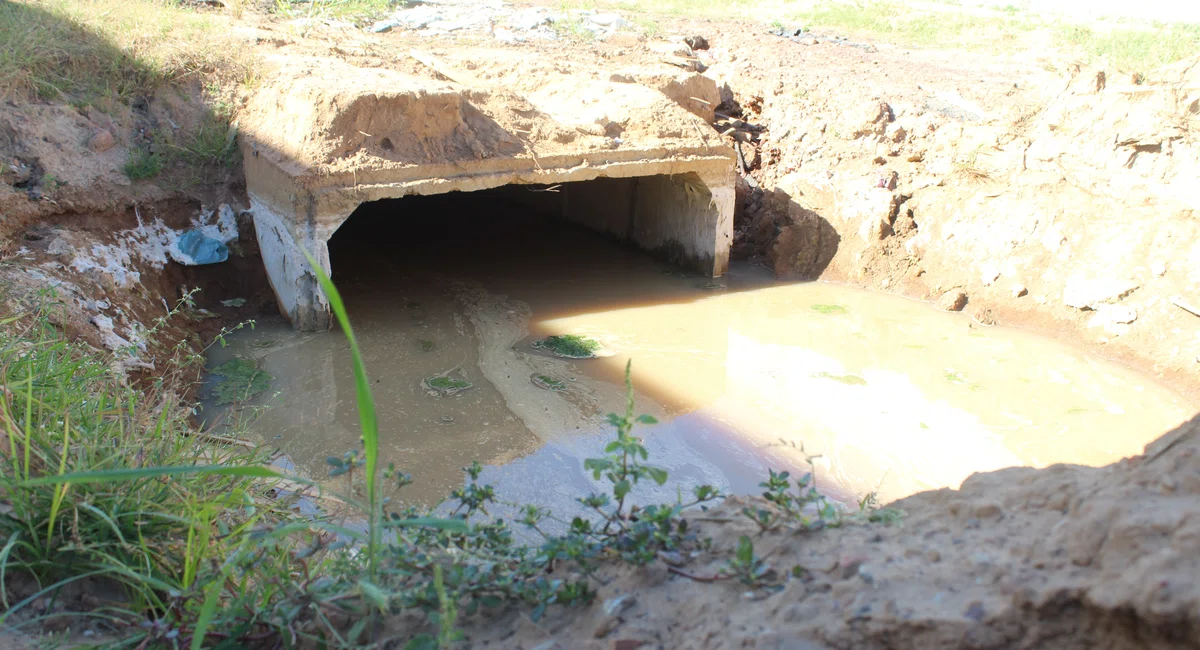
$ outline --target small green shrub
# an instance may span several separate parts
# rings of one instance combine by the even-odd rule
[[[426,379],[426,383],[433,388],[440,390],[466,389],[473,385],[469,382],[464,380],[456,379],[444,376],[437,376]]]
[[[162,170],[164,165],[161,155],[152,152],[147,148],[136,148],[131,151],[129,159],[124,168],[124,172],[129,179],[134,181],[148,179],[158,175]]]

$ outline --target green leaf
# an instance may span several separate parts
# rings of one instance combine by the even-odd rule
[[[663,469],[655,467],[645,467],[646,471],[657,484],[661,486],[667,481],[668,476],[668,472]]]
[[[404,650],[438,650],[439,645],[437,639],[433,636],[427,633],[421,633],[410,639],[408,643],[404,646]]]
[[[365,599],[373,605],[378,611],[386,611],[388,608],[388,594],[381,588],[366,579],[358,581],[359,588]]]
[[[744,566],[749,566],[753,562],[754,553],[753,543],[749,537],[744,535],[739,538],[736,556],[738,563]]]
[[[657,424],[658,420],[652,416],[647,414],[642,415],[638,416],[637,421],[643,424],[650,425]]]
[[[201,650],[204,646],[204,640],[208,629],[216,612],[217,607],[220,602],[220,595],[228,574],[227,567],[208,587],[195,626],[190,646],[191,650]]]
[[[373,577],[377,574],[379,534],[379,509],[377,499],[378,426],[375,405],[364,363],[346,311],[339,292],[321,267],[308,251],[303,251],[336,317],[351,350],[355,382],[356,399],[366,458],[366,476],[369,508],[368,519],[369,532],[368,545],[369,576]]]
[[[587,470],[592,471],[595,480],[599,480],[601,473],[613,467],[613,463],[610,459],[595,458],[593,459],[586,459],[584,462],[584,468]]]
[[[623,499],[631,490],[631,485],[628,479],[623,479],[614,484],[613,489],[614,496],[619,500]]]

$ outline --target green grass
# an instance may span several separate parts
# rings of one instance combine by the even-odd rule
[[[144,148],[136,148],[130,151],[129,159],[124,167],[124,171],[127,177],[132,180],[143,180],[155,177],[162,171],[164,166],[163,157]]]
[[[111,100],[126,101],[135,96],[148,94],[168,83],[213,76],[243,79],[250,75],[254,62],[221,21],[165,1],[143,0],[26,0],[0,3],[0,97],[69,101],[80,106]]]
[[[1102,32],[1085,25],[1060,26],[1057,35],[1060,41],[1081,51],[1092,62],[1110,65],[1121,71],[1133,73],[1150,71],[1158,67],[1200,55],[1200,24],[1173,24],[1148,27],[1140,29],[1118,28]]]
[[[532,344],[534,348],[547,350],[558,356],[569,358],[583,359],[595,357],[597,352],[601,350],[600,342],[587,337],[576,335],[556,335],[547,337]]]
[[[802,27],[835,32],[853,38],[876,39],[903,46],[1001,51],[1017,50],[1037,41],[1025,37],[1039,31],[1050,36],[1052,41],[1089,61],[1113,66],[1121,71],[1140,72],[1200,55],[1200,25],[1190,24],[1165,25],[1133,21],[1112,30],[1070,24],[1060,19],[1024,11],[1012,4],[994,6],[994,13],[975,15],[968,11],[952,9],[953,3],[944,3],[944,11],[893,0],[867,0],[856,2],[821,0],[800,3],[769,0],[626,0],[604,4],[625,11],[722,18],[734,17],[752,20],[773,28]]]
[[[319,20],[333,19],[350,21],[360,24],[380,17],[406,4],[403,0],[314,0],[310,1],[276,0],[273,9],[273,13],[294,18],[303,17]]]
[[[111,360],[80,343],[66,340],[52,324],[53,307],[35,302],[20,313],[0,317],[0,450],[0,497],[12,510],[0,519],[0,570],[1,624],[6,616],[51,591],[52,585],[87,579],[123,586],[128,601],[110,604],[110,615],[118,619],[141,607],[167,608],[171,592],[187,592],[210,563],[223,561],[224,545],[213,542],[218,534],[243,534],[271,510],[255,504],[266,488],[236,474],[242,468],[257,470],[260,454],[233,447],[216,451],[196,443],[189,420],[192,410],[161,380],[135,386],[113,374]],[[187,469],[210,466],[219,455],[225,473],[158,475],[151,468],[166,466]],[[97,480],[97,473],[126,477],[119,481]],[[174,361],[161,369],[166,377],[180,368]],[[5,307],[18,309],[19,302],[6,295]]]

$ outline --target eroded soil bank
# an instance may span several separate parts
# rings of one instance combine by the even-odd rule
[[[723,114],[747,121],[748,127],[725,120],[700,135],[715,141],[732,126],[741,152],[742,181],[736,255],[786,277],[830,279],[914,297],[963,308],[975,324],[1034,328],[1149,373],[1194,401],[1200,389],[1200,321],[1191,308],[1200,303],[1200,223],[1196,216],[1198,94],[1196,61],[1133,79],[1023,54],[1004,57],[902,49],[818,39],[800,43],[767,34],[763,25],[674,20],[655,37],[627,33],[584,43],[532,39],[508,44],[490,32],[369,34],[337,22],[294,25],[253,15],[230,30],[276,67],[316,55],[438,79],[442,75],[403,53],[420,46],[495,86],[527,92],[549,74],[607,82],[668,58],[698,60],[721,85]],[[960,490],[933,490],[898,501],[905,519],[889,527],[851,527],[796,536],[769,533],[757,538],[758,549],[782,574],[803,566],[778,594],[755,593],[729,581],[701,585],[658,566],[642,571],[613,566],[595,607],[552,611],[536,625],[520,611],[462,621],[472,645],[497,648],[676,647],[1040,647],[1087,648],[1196,647],[1200,621],[1200,429],[1195,421],[1153,441],[1144,454],[1104,467],[1016,468],[972,476]],[[187,286],[205,287],[186,316],[197,346],[224,323],[272,311],[273,300],[257,265],[254,237],[243,215],[232,264],[183,269],[161,249],[163,227],[182,230],[230,205],[235,214],[249,206],[237,169],[201,179],[173,176],[132,183],[120,170],[152,130],[192,125],[204,117],[201,88],[148,99],[110,115],[61,103],[10,102],[0,107],[0,232],[5,236],[3,277],[19,295],[55,288],[62,330],[102,348],[139,350],[118,364],[134,381],[154,378],[154,358],[171,352],[145,334]],[[500,356],[490,367],[478,351],[503,351],[520,339],[526,313],[487,290],[472,293],[476,316],[516,314],[463,351],[483,376],[508,370]],[[732,502],[696,525],[715,539],[712,552],[688,560],[687,572],[712,577],[740,535],[754,533]],[[608,598],[636,591],[634,604],[616,615],[604,611]],[[684,50],[679,36],[705,35],[709,50]],[[1130,454],[1130,438],[1113,452]]]

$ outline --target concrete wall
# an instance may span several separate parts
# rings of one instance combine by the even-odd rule
[[[698,173],[624,178],[599,178],[592,181],[563,185],[566,196],[563,209],[565,218],[593,230],[631,241],[646,250],[664,257],[674,263],[717,277],[727,270],[729,248],[732,242],[733,189],[729,187],[728,192],[712,191]]]

